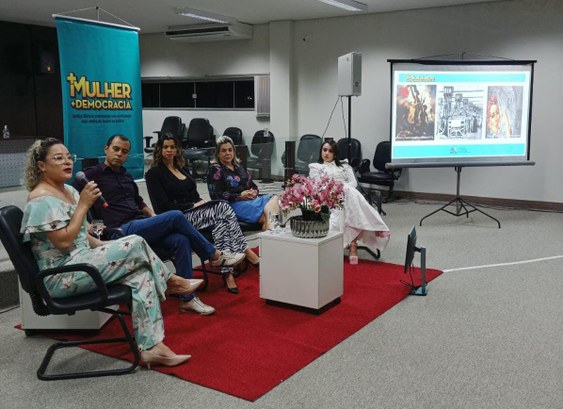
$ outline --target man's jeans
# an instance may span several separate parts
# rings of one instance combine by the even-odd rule
[[[133,220],[120,226],[126,235],[135,234],[144,238],[150,246],[157,246],[172,249],[174,256],[174,265],[176,269],[176,273],[180,276],[187,279],[192,278],[192,249],[203,260],[208,260],[213,256],[216,250],[214,246],[205,239],[186,219],[182,212],[177,210],[172,210],[153,217]],[[179,297],[184,301],[189,301],[195,296],[192,294]]]

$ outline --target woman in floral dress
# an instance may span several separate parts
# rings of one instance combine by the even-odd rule
[[[159,300],[165,300],[165,291],[178,294],[189,294],[199,286],[202,280],[187,280],[171,273],[140,236],[127,236],[115,241],[103,242],[90,235],[87,230],[86,214],[91,206],[102,195],[95,182],[88,182],[80,196],[74,188],[65,184],[73,176],[73,157],[61,142],[53,138],[35,141],[28,152],[25,173],[26,187],[30,192],[24,211],[21,230],[25,241],[31,241],[32,250],[40,269],[79,263],[90,263],[98,269],[106,283],[118,283],[130,286],[132,293],[132,321],[135,339],[141,352],[141,358],[146,365],[178,365],[189,359],[191,355],[177,355],[164,344],[164,329]],[[45,284],[52,297],[67,297],[92,291],[96,287],[91,279],[85,272],[71,272],[45,278]]]
[[[249,173],[240,165],[235,151],[234,142],[227,136],[222,136],[217,141],[215,156],[217,163],[211,165],[208,171],[207,180],[209,193],[212,200],[227,200],[235,212],[239,221],[255,224],[261,224],[263,232],[270,228],[269,213],[275,214],[279,213],[278,197],[270,194],[258,196],[258,187],[252,180]]]

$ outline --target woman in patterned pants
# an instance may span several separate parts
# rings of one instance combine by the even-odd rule
[[[201,284],[202,280],[187,280],[171,273],[141,237],[133,235],[124,237],[116,241],[102,242],[87,233],[86,214],[94,202],[102,195],[95,182],[88,182],[80,196],[74,188],[65,184],[73,175],[73,157],[61,142],[53,138],[35,141],[28,152],[24,178],[26,186],[30,192],[24,211],[21,230],[24,241],[31,241],[31,247],[40,269],[79,263],[89,263],[97,267],[105,283],[121,283],[131,288],[132,300],[132,321],[135,339],[141,352],[141,358],[146,365],[178,365],[189,359],[191,355],[177,355],[164,344],[164,329],[159,300],[165,300],[165,291],[177,294],[190,294]],[[46,288],[53,297],[68,297],[93,291],[96,286],[90,276],[83,272],[69,272],[51,276],[45,279]]]
[[[219,250],[234,253],[239,253],[243,252],[250,263],[257,266],[260,258],[249,248],[233,210],[227,202],[218,200],[207,202],[200,197],[195,180],[191,176],[185,164],[185,160],[178,141],[171,133],[165,133],[156,144],[151,169],[146,173],[145,178],[151,202],[156,213],[160,213],[171,210],[181,210],[189,222],[197,229],[211,228],[215,247]],[[235,294],[239,293],[233,274],[233,267],[222,267],[222,272],[228,291]]]

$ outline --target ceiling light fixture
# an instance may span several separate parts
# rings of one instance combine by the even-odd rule
[[[353,0],[317,0],[330,5],[350,11],[367,11],[367,5]]]
[[[183,8],[176,8],[176,14],[184,16],[221,24],[227,24],[231,23],[235,21],[234,19],[229,17],[205,11],[198,10],[187,7]]]

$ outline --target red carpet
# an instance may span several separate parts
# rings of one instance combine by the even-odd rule
[[[172,368],[158,367],[158,371],[176,376],[185,380],[251,401],[257,399],[405,298],[410,290],[399,281],[410,279],[402,273],[403,267],[398,265],[362,260],[358,265],[345,264],[344,293],[339,304],[319,315],[268,305],[259,297],[258,278],[257,270],[252,267],[237,280],[241,295],[228,294],[219,276],[211,274],[208,290],[199,294],[200,298],[217,309],[216,315],[206,317],[178,313],[178,299],[171,298],[162,305],[165,319],[166,342],[176,353],[188,353],[193,356],[186,364]],[[113,347],[96,346],[87,348],[103,354],[125,359],[130,358],[124,349]],[[119,324],[113,319],[103,330],[103,335],[117,332]],[[442,273],[437,270],[427,270],[428,281]],[[420,272],[416,270],[414,276],[420,276]]]

